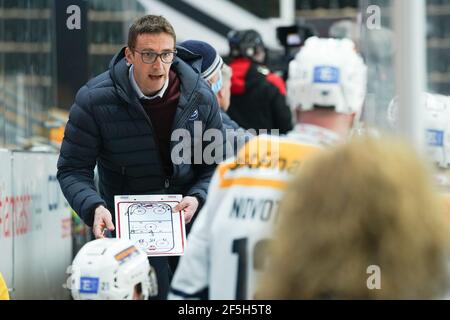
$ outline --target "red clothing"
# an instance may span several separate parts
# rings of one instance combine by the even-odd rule
[[[246,77],[248,72],[251,65],[251,60],[247,58],[238,58],[233,61],[230,65],[233,71],[232,75],[231,86],[231,94],[235,95],[244,94],[246,90]],[[266,79],[278,88],[281,94],[286,95],[286,86],[284,80],[276,74],[271,72],[267,69]]]
[[[286,86],[284,81],[281,77],[274,73],[270,72],[266,77],[266,79],[274,85],[280,90],[281,94],[286,95]]]
[[[251,65],[251,60],[244,58],[238,58],[229,64],[232,69],[231,88],[231,95],[240,95],[245,93],[246,89],[246,77],[249,69]]]
[[[170,142],[173,122],[180,96],[180,81],[177,75],[174,71],[170,70],[169,75],[169,84],[162,98],[157,97],[157,98],[150,100],[141,100],[145,110],[151,121],[153,127],[163,164],[167,174],[172,175],[172,163],[170,155]]]

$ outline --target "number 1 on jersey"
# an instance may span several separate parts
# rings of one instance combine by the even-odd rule
[[[249,253],[247,252],[248,248],[247,249],[248,238],[241,238],[239,239],[235,239],[232,243],[232,252],[238,254],[237,284],[236,287],[236,300],[240,300],[249,299],[246,295],[247,291],[248,277],[247,270]],[[269,239],[260,239],[255,245],[253,249],[253,269],[259,271],[263,270],[267,257],[267,246],[269,242]]]

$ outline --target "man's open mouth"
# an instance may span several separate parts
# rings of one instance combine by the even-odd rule
[[[158,80],[162,79],[163,75],[149,75],[149,78],[152,80]]]

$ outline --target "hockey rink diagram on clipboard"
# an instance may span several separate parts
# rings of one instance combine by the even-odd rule
[[[141,195],[139,196],[115,196],[116,218],[116,223],[118,227],[116,237],[121,238],[127,238],[134,242],[146,252],[148,256],[178,255],[182,255],[184,251],[185,241],[185,228],[183,215],[179,212],[172,212],[172,209],[181,201],[182,195]]]

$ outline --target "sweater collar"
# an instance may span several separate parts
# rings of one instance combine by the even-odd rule
[[[153,100],[156,98],[162,98],[168,87],[169,83],[169,78],[167,78],[161,90],[160,90],[155,94],[152,96],[146,96],[139,87],[135,79],[134,74],[134,67],[132,64],[129,70],[129,79],[132,87],[138,96],[140,100]]]

